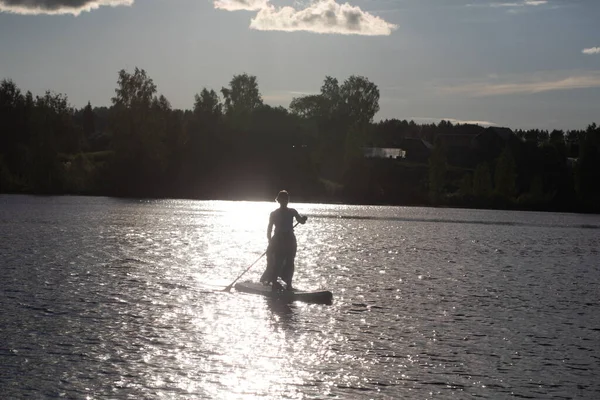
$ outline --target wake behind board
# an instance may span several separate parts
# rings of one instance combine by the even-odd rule
[[[295,289],[292,291],[285,291],[285,290],[273,292],[271,286],[256,282],[251,282],[247,281],[238,283],[234,286],[237,291],[246,293],[257,294],[276,299],[289,302],[296,301],[318,304],[332,304],[333,296],[330,291],[304,291]]]

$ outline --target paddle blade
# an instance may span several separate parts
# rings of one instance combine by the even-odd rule
[[[228,292],[228,294],[231,290],[233,286],[232,285],[228,285],[227,287],[220,291],[224,292]]]

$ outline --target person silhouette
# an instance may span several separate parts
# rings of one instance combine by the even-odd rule
[[[294,227],[293,223],[294,217],[300,224],[305,224],[307,220],[307,216],[301,216],[297,210],[288,207],[289,199],[289,193],[283,190],[278,193],[276,200],[281,207],[270,213],[269,221],[267,231],[267,236],[269,243],[267,250],[267,267],[259,282],[272,285],[272,290],[275,291],[282,288],[277,279],[280,278],[286,283],[286,290],[293,290],[292,283],[295,267],[294,263],[297,249],[297,241],[294,232]],[[272,228],[275,227],[274,234]]]

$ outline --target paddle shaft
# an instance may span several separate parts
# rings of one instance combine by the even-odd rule
[[[255,261],[246,269],[229,285],[223,290],[229,292],[235,283],[246,273],[261,259],[266,255],[267,251],[266,251]],[[294,226],[294,229],[299,223],[298,221]]]

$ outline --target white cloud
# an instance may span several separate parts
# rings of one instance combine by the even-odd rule
[[[238,11],[243,10],[252,11],[256,11],[268,6],[268,0],[214,0],[214,7],[218,9],[229,11]]]
[[[287,107],[293,98],[310,95],[315,95],[320,93],[316,92],[289,90],[284,91],[276,91],[264,92],[262,95],[263,100],[268,103],[285,105]]]
[[[491,7],[515,7],[534,6],[545,5],[549,2],[546,0],[524,0],[526,1],[518,2],[493,3],[490,4]]]
[[[250,27],[257,30],[270,31],[284,31],[288,32],[305,31],[316,33],[377,36],[375,35],[390,35],[397,26],[347,3],[339,4],[332,0],[317,0],[305,8],[299,10],[288,6],[278,8],[272,5],[260,9],[255,17],[251,21]]]
[[[600,87],[600,71],[584,74],[574,75],[560,78],[552,77],[534,77],[516,82],[496,83],[482,82],[456,86],[449,86],[441,88],[442,94],[465,94],[474,97],[480,97],[500,95],[521,94],[532,94],[553,91],[594,88]]]
[[[587,48],[582,50],[583,55],[584,54],[591,55],[596,54],[600,54],[600,47],[593,47],[591,48]]]
[[[29,15],[46,14],[71,14],[76,16],[85,11],[89,12],[102,6],[131,6],[135,0],[0,0],[0,12],[4,12]]]
[[[488,6],[496,8],[499,7],[516,7],[523,6],[523,4],[521,3],[492,3]]]
[[[497,126],[498,124],[489,121],[475,120],[466,120],[451,118],[445,118],[423,117],[411,117],[408,119],[420,123],[438,123],[444,120],[450,122],[455,125],[460,124],[465,124],[485,126]]]

